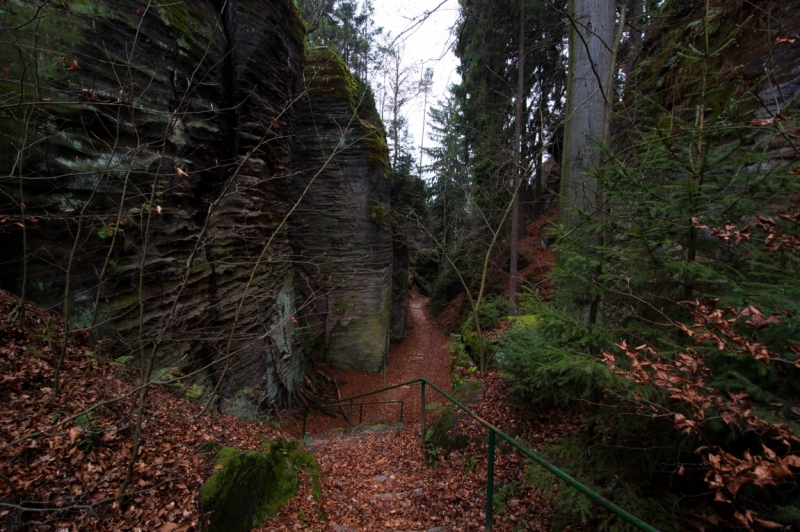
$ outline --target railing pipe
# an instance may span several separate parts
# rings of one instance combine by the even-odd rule
[[[647,524],[590,489],[565,472],[556,467],[523,446],[517,441],[476,415],[472,411],[432,383],[428,382],[430,386],[490,431],[494,431],[503,439],[519,450],[522,454],[534,461],[559,478],[592,500],[603,506],[636,527],[647,532],[659,532],[655,528]]]
[[[487,477],[486,508],[486,524],[485,528],[486,532],[491,532],[493,521],[493,485],[494,467],[495,445],[495,430],[489,430]]]
[[[426,409],[425,388],[426,382],[424,379],[420,381],[421,383],[421,435],[423,451],[423,458],[424,456],[425,447],[426,441]]]

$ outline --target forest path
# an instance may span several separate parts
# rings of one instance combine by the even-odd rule
[[[344,370],[329,369],[328,373],[336,380],[343,398],[354,396],[422,377],[449,392],[451,387],[450,353],[447,347],[450,338],[441,331],[427,309],[428,299],[413,288],[410,294],[408,318],[408,336],[401,342],[390,346],[386,375]],[[408,385],[377,395],[365,398],[365,402],[390,401],[403,401],[403,423],[408,424],[418,423],[421,418],[420,385]],[[392,424],[400,421],[400,408],[397,403],[384,406],[364,406],[363,419],[364,424],[383,422]],[[335,428],[344,428],[348,423],[340,416],[334,419],[317,412],[308,414],[307,434],[320,434]],[[441,402],[434,392],[428,391],[428,402]],[[360,420],[357,406],[354,410],[354,424]]]
[[[452,430],[466,440],[466,448],[449,452],[421,448],[420,385],[409,385],[376,396],[374,400],[404,400],[404,426],[373,426],[379,422],[395,423],[399,418],[398,406],[374,406],[364,411],[364,425],[374,425],[351,432],[328,430],[336,427],[349,427],[341,415],[335,418],[319,413],[309,417],[310,448],[314,452],[320,470],[318,498],[314,496],[308,480],[302,483],[299,496],[292,499],[262,530],[316,530],[328,532],[438,532],[479,531],[484,529],[488,462],[486,430],[474,420],[462,415]],[[449,340],[427,313],[426,298],[414,291],[411,296],[408,320],[410,334],[402,343],[391,346],[386,376],[356,372],[330,371],[339,383],[343,398],[423,376],[445,390],[450,391],[450,354],[445,345]],[[521,412],[513,408],[508,392],[508,383],[494,371],[482,376],[469,375],[475,395],[467,401],[474,412],[502,430],[516,434],[535,448],[547,441],[576,432],[579,425],[560,412]],[[512,483],[510,495],[499,504],[493,530],[510,532],[522,529],[543,532],[549,529],[553,506],[533,485],[515,482],[522,476],[528,462],[523,456],[507,450],[495,454],[495,491]],[[426,393],[426,403],[445,403],[429,387]],[[426,413],[429,428],[440,412],[436,409]],[[356,406],[354,422],[358,423],[358,410]]]

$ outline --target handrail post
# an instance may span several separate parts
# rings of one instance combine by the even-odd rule
[[[426,425],[426,415],[425,392],[425,387],[426,383],[423,379],[421,382],[421,421],[422,441],[423,453],[425,449]]]
[[[359,425],[363,425],[363,409],[364,403],[360,403],[359,407],[360,413],[360,418]]]
[[[349,401],[349,410],[350,414],[349,416],[349,420],[348,420],[351,426],[353,425],[353,401],[352,397]]]
[[[495,432],[491,429],[489,432],[488,457],[487,482],[486,505],[486,523],[485,528],[486,532],[491,532],[492,528],[493,514],[493,478],[495,446]]]
[[[404,403],[402,400],[400,403],[400,423],[403,423],[403,413]]]
[[[303,411],[303,415],[302,432],[301,439],[305,438],[306,434],[306,429],[307,413],[308,409],[304,405]]]

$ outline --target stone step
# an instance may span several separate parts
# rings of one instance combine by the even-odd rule
[[[421,498],[424,494],[424,490],[421,488],[417,488],[412,490],[404,491],[393,493],[381,493],[373,495],[370,499],[374,501],[376,500],[381,501],[389,501],[393,500],[402,499],[409,497]]]
[[[308,437],[305,443],[306,447],[312,450],[322,444],[337,441],[348,442],[357,441],[369,434],[380,433],[384,433],[404,429],[404,423],[396,423],[391,425],[381,424],[382,425],[359,426],[348,429],[340,429],[333,433],[314,435]]]
[[[424,530],[396,530],[393,532],[450,532],[450,529],[445,526],[437,526]],[[332,529],[336,532],[358,532],[354,527],[348,526],[333,525]]]

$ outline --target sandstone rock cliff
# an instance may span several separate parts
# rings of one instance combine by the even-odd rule
[[[138,357],[156,355],[155,368],[177,366],[184,374],[193,372],[210,389],[226,368],[222,391],[250,388],[253,400],[287,402],[309,363],[296,331],[294,274],[286,227],[279,225],[290,206],[287,187],[304,50],[305,27],[291,0],[237,0],[224,3],[207,0],[145,4],[131,0],[48,3],[12,0],[5,6],[0,40],[2,109],[0,116],[2,187],[0,284],[19,293],[25,283],[28,298],[51,308],[62,309],[65,296],[71,322],[117,336],[123,349]]]
[[[303,315],[317,340],[317,348],[328,361],[338,368],[380,372],[388,349],[392,276],[392,240],[389,207],[388,150],[370,91],[356,82],[341,59],[326,48],[308,50],[304,74],[308,89],[307,98],[299,105],[291,196],[293,201],[300,201],[296,214],[291,219],[291,241],[294,249],[299,289],[303,297]]]

